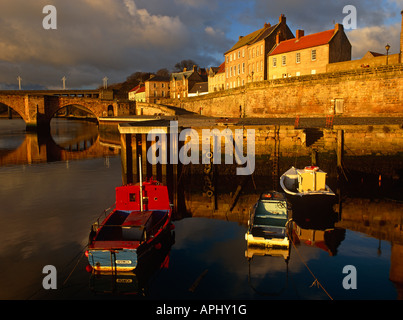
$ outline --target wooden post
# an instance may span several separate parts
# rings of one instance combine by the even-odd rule
[[[123,185],[131,183],[133,183],[133,173],[132,144],[131,142],[132,136],[131,134],[127,134],[125,135],[121,135],[121,149],[122,173],[122,181]]]
[[[313,148],[311,150],[311,164],[312,166],[316,166],[317,164],[317,150]]]
[[[342,168],[342,162],[344,150],[344,130],[337,130],[337,168],[340,169]]]

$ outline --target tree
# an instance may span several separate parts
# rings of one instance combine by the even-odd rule
[[[194,66],[199,66],[193,60],[189,59],[185,60],[183,60],[175,64],[174,68],[174,72],[182,72],[185,67],[188,70],[192,70]]]
[[[156,73],[157,76],[168,77],[170,76],[170,73],[168,69],[167,68],[163,68],[159,70]]]

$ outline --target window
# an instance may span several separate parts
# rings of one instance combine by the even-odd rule
[[[242,53],[242,57],[245,57],[245,49],[243,47]]]
[[[240,64],[238,64],[238,76],[240,73]]]
[[[277,58],[274,57],[272,61],[273,63],[273,65],[271,66],[276,67],[277,65]]]
[[[239,50],[238,52],[238,58],[242,57],[241,56],[241,52]]]
[[[299,51],[297,54],[296,52],[296,63],[300,63],[301,62],[300,57],[301,59]]]
[[[242,72],[244,75],[245,71],[245,63],[242,63]]]
[[[311,52],[311,59],[312,61],[316,61],[316,49],[312,49]]]
[[[298,72],[300,71],[296,72],[296,76],[300,76],[300,72]]]
[[[284,54],[282,57],[282,66],[285,66],[286,64],[286,57]]]
[[[314,68],[312,71],[311,69],[311,74],[316,74],[316,70]]]

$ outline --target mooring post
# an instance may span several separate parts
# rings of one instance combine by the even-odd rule
[[[344,130],[340,130],[342,129],[338,130],[337,131],[337,168],[340,169],[342,168],[342,162],[344,150]]]

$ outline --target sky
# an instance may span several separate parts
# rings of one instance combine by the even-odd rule
[[[246,35],[263,27],[265,22],[276,24],[281,14],[286,16],[288,25],[294,34],[296,29],[305,29],[305,35],[335,28],[334,24],[343,22],[350,12],[343,13],[343,9],[347,4],[356,7],[357,19],[356,28],[345,30],[352,45],[352,59],[360,58],[369,50],[386,54],[385,43],[391,44],[390,54],[399,53],[399,46],[403,0],[260,0],[54,0],[0,0],[0,89],[18,89],[17,77],[21,77],[22,89],[61,89],[63,85],[62,78],[66,77],[66,89],[92,89],[102,85],[104,76],[108,78],[108,84],[125,81],[127,77],[137,71],[152,72],[165,68],[171,71],[176,63],[185,59],[192,59],[201,67],[219,66],[224,60],[223,54],[235,44],[241,35]],[[56,20],[49,20],[49,11],[42,12],[46,5],[52,5],[56,10]],[[55,23],[57,29],[44,29],[43,21]]]

